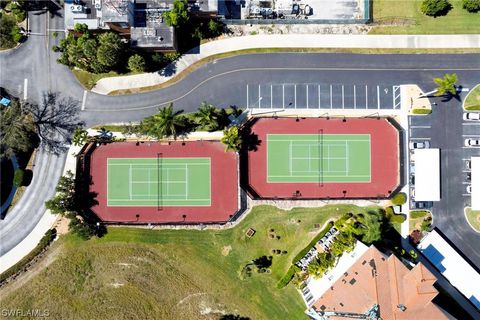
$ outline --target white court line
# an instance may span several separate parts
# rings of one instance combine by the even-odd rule
[[[289,171],[291,177],[292,174],[292,141],[290,141],[289,146]]]
[[[24,80],[24,92],[23,90],[24,95],[23,97],[25,99],[23,100],[27,100],[28,94],[28,80],[26,77]]]
[[[84,91],[82,101],[81,109],[82,111],[85,110],[86,101],[87,93],[89,91],[85,90]]]
[[[380,109],[380,94],[379,87],[377,84],[377,109]]]
[[[293,176],[279,175],[271,175],[268,177],[275,178],[288,178]],[[328,175],[328,174],[324,176],[330,178],[334,177],[345,178],[345,175]],[[296,175],[293,177],[298,178],[298,177],[305,178],[315,178],[310,175]],[[349,175],[349,177],[361,177],[366,178],[366,177],[370,178],[370,175]],[[345,171],[340,171],[343,172]]]
[[[326,159],[328,160],[327,163],[327,172],[330,172],[330,160],[329,162],[330,156],[330,145],[327,144],[327,155]]]
[[[308,159],[310,160],[312,159],[311,154],[311,145],[309,145],[308,150]],[[308,161],[309,165],[309,171],[311,171],[311,161]]]
[[[349,152],[348,143],[349,142],[345,141],[346,157],[347,161],[346,159],[346,176],[348,176],[349,170]]]
[[[333,102],[332,89],[332,85],[330,85],[330,109],[334,108],[333,107]]]
[[[129,197],[131,201],[132,199],[132,182],[131,184],[132,178],[132,166],[130,163],[129,168]]]
[[[356,86],[355,84],[353,88],[354,100],[354,109],[356,109]]]
[[[148,170],[148,190],[147,188],[148,192],[148,196],[151,196],[151,186],[150,186],[152,182],[151,181],[151,170]]]
[[[333,160],[345,160],[349,158],[345,157],[312,157],[292,157],[293,160],[305,160],[309,159],[316,160],[322,159]]]
[[[188,174],[188,166],[189,165],[185,164],[185,198],[187,201],[188,197],[188,179],[189,181]]]

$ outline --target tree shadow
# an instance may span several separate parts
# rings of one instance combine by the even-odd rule
[[[176,67],[177,61],[174,61],[170,63],[162,69],[158,71],[158,74],[165,77],[173,76],[176,73],[177,69],[177,65]]]
[[[441,102],[448,102],[452,100],[453,99],[458,100],[456,101],[460,102],[462,101],[461,97],[461,93],[463,88],[463,86],[459,85],[460,86],[456,86],[456,93],[454,94],[447,92],[443,95],[439,96],[437,96],[441,98]]]
[[[61,98],[58,93],[47,92],[43,94],[42,100],[40,104],[27,103],[26,108],[32,113],[34,122],[36,126],[38,135],[40,139],[40,146],[46,150],[55,154],[59,154],[64,153],[68,149],[71,142],[71,137],[75,129],[84,125],[84,122],[80,120],[79,113],[79,102],[71,98]]]
[[[49,13],[51,18],[58,17],[63,17],[62,13],[61,12],[62,8],[61,4],[57,3],[54,1],[27,1],[25,5],[25,10],[28,11],[38,11],[32,14],[37,15],[41,15],[45,13]]]
[[[218,319],[221,320],[250,320],[250,318],[248,317],[244,317],[239,315],[233,314],[225,314],[227,315],[223,315]]]
[[[242,140],[243,142],[242,147],[244,152],[255,151],[257,151],[262,142],[259,138],[258,135],[253,132],[250,126],[248,126],[243,128],[242,133]]]

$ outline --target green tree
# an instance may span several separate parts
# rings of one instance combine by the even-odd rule
[[[370,213],[366,213],[360,221],[362,225],[363,231],[362,241],[368,244],[375,242],[381,239],[382,233],[382,221],[378,215]]]
[[[17,41],[15,41],[13,34],[15,28],[18,28],[15,20],[12,16],[4,14],[0,14],[0,48],[5,49],[14,47],[16,45]]]
[[[24,181],[24,173],[25,173],[23,169],[17,169],[16,171],[15,169],[14,175],[13,184],[15,187],[19,187],[23,185]]]
[[[217,36],[221,34],[223,30],[223,24],[219,21],[212,19],[211,19],[208,24],[208,29],[212,37],[213,36]]]
[[[422,4],[421,5],[421,11],[426,15],[435,17],[440,16],[446,15],[448,12],[452,7],[450,3],[446,0],[423,0]]]
[[[123,44],[120,38],[117,34],[111,32],[107,32],[99,36],[99,45],[97,51],[97,56],[98,62],[107,68],[111,69],[115,67],[120,61],[121,56],[123,51]]]
[[[45,207],[55,214],[66,216],[70,218],[76,216],[77,212],[77,205],[75,195],[75,180],[72,171],[67,171],[66,175],[60,178],[56,188],[56,195],[51,199],[45,202]]]
[[[179,27],[185,24],[188,20],[188,9],[187,0],[175,0],[173,4],[173,6],[172,10],[165,12],[164,15],[165,20],[168,26],[175,27]]]
[[[241,147],[242,141],[238,127],[234,126],[224,130],[224,135],[221,140],[222,143],[226,145],[226,152],[229,151],[233,151],[237,152],[239,151]]]
[[[205,102],[202,103],[198,110],[195,114],[195,120],[198,125],[202,129],[210,131],[215,131],[219,129],[218,112],[216,108],[212,105]]]
[[[88,31],[88,25],[83,23],[76,23],[74,26],[74,31],[80,33],[87,33]]]
[[[134,72],[141,72],[145,71],[146,67],[146,63],[144,58],[140,55],[139,54],[135,54],[131,56],[128,61],[128,69]]]
[[[442,96],[448,93],[455,96],[457,94],[456,83],[458,79],[457,75],[455,73],[451,74],[445,74],[443,78],[434,78],[433,80],[437,85],[437,93],[434,94],[437,96]]]
[[[13,101],[8,108],[0,108],[0,156],[5,156],[9,157],[20,152],[26,152],[37,146],[38,142],[38,138],[36,132],[36,127],[31,113],[17,101]]]
[[[75,128],[74,134],[72,140],[73,145],[78,146],[80,146],[86,143],[88,139],[88,132],[85,130],[81,128],[77,128],[76,130]]]
[[[479,11],[480,11],[480,0],[463,0],[462,3],[462,7],[468,11],[468,12],[475,13]]]
[[[167,106],[159,109],[158,113],[152,116],[146,118],[142,121],[141,125],[141,129],[142,133],[155,137],[159,139],[170,136],[172,136],[175,138],[184,130],[185,126],[185,120],[183,116],[182,117],[183,110],[173,111],[173,103]]]

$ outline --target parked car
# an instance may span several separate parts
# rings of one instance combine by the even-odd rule
[[[466,181],[469,182],[471,181],[471,172],[467,172],[466,175]]]
[[[466,140],[465,138],[464,145],[467,147],[480,147],[480,139],[467,138]]]
[[[409,146],[410,149],[423,149],[430,148],[430,142],[426,140],[427,141],[410,141]]]
[[[472,189],[471,185],[467,185],[466,190],[467,193],[470,194],[472,193]]]
[[[415,184],[415,175],[410,175],[410,184],[413,185]]]
[[[468,112],[463,114],[463,119],[466,121],[480,121],[480,113],[474,113]]]
[[[433,205],[433,203],[431,202],[425,202],[422,201],[418,202],[414,202],[414,205],[415,209],[428,209],[432,207]]]

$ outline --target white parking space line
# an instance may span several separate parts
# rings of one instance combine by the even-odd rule
[[[354,102],[354,109],[356,109],[356,85],[354,85],[353,88]]]
[[[84,90],[82,102],[81,109],[82,111],[85,110],[86,100],[87,95],[88,91],[86,90]]]
[[[469,88],[462,88],[461,91],[464,92],[468,92],[469,90]]]
[[[273,86],[271,83],[271,91],[270,89],[271,93],[270,91],[271,103],[271,109],[273,109]]]
[[[249,104],[249,86],[247,83],[246,93],[247,97],[246,102],[247,100],[246,104],[248,110]]]
[[[431,140],[431,138],[419,137],[410,137],[410,140]]]
[[[462,134],[462,137],[480,137],[480,134]]]
[[[27,100],[28,94],[28,80],[26,77],[24,80],[24,91],[23,89],[24,97],[23,95],[24,100]]]
[[[380,109],[380,90],[378,84],[377,87],[377,109]]]
[[[282,86],[282,108],[285,109],[285,87],[283,83]]]
[[[258,108],[261,108],[261,98],[260,100],[261,94],[261,88],[259,84],[258,89],[258,97],[259,95],[258,104]]]
[[[410,128],[415,129],[430,128],[432,127],[429,125],[420,126],[422,125],[418,126],[410,126]]]
[[[332,89],[332,85],[330,85],[330,109],[334,108],[333,107],[333,98]]]
[[[369,86],[365,85],[365,93],[366,105],[366,109],[368,109],[368,87]]]
[[[466,122],[462,123],[462,125],[467,126],[476,125],[480,125],[480,121],[478,122]]]
[[[294,106],[296,110],[297,106],[297,94],[296,94],[297,92],[296,87],[296,83],[294,86]]]
[[[344,85],[342,85],[342,108],[343,110],[345,106],[344,105]]]
[[[322,86],[318,85],[318,107],[320,110],[321,106],[321,87]]]
[[[309,102],[308,99],[309,101],[308,96],[308,83],[306,86],[306,106],[308,110],[309,106]]]

